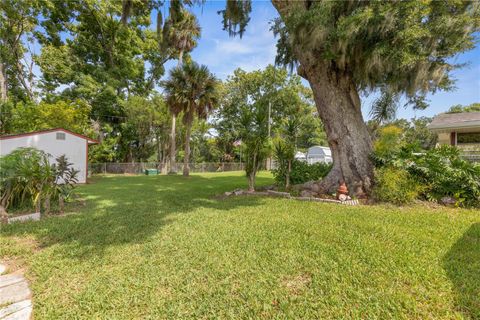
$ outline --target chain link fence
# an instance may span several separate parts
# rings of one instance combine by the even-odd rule
[[[476,163],[480,163],[480,151],[461,151],[461,157],[468,161]]]
[[[143,174],[148,169],[156,169],[165,174],[169,171],[169,166],[163,163],[155,162],[150,162],[146,163],[142,162],[135,162],[131,163],[90,163],[88,169],[89,175],[96,174]],[[237,171],[243,171],[245,165],[244,163],[228,162],[222,162],[218,163],[189,163],[191,173],[204,172],[214,172]],[[181,173],[183,169],[183,163],[177,163],[176,166],[177,172]]]

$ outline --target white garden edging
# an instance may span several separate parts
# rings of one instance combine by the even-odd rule
[[[23,222],[31,220],[36,221],[40,220],[40,212],[35,212],[37,213],[34,213],[8,218],[8,222],[9,224],[15,222]]]
[[[320,202],[341,204],[344,205],[358,205],[360,204],[359,200],[353,199],[342,201],[334,199],[327,199],[312,197],[296,197],[287,192],[283,192],[268,190],[265,192],[260,191],[249,192],[238,189],[232,192],[225,192],[223,195],[227,197],[232,196],[240,196],[244,195],[261,196],[265,196],[276,197],[295,200],[304,201]]]

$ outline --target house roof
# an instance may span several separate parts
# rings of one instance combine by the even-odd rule
[[[77,136],[78,137],[86,140],[90,144],[97,144],[100,142],[99,141],[88,137],[84,135],[79,134],[63,128],[52,128],[54,129],[49,129],[30,132],[26,133],[16,134],[6,135],[0,136],[0,140],[4,140],[17,138],[19,137],[35,135],[39,134],[43,134],[51,132],[60,131]]]
[[[443,113],[436,116],[428,126],[430,130],[455,129],[464,129],[471,128],[480,129],[480,112],[465,112],[463,113]]]

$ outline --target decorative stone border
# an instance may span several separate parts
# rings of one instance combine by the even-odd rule
[[[331,199],[327,199],[312,197],[293,197],[290,193],[271,190],[250,192],[238,189],[232,192],[225,192],[224,195],[225,197],[234,196],[246,195],[259,196],[264,196],[277,197],[296,200],[303,201],[321,202],[341,204],[342,205],[358,205],[360,204],[359,200],[349,200],[343,201]]]
[[[9,224],[15,222],[23,222],[31,220],[36,221],[40,220],[40,212],[35,212],[37,213],[34,213],[23,215],[13,217],[9,217],[8,219],[8,222]]]
[[[27,320],[31,319],[33,307],[32,305],[31,294],[28,283],[21,273],[18,271],[13,273],[4,275],[0,275],[0,319],[6,319]],[[6,270],[6,266],[0,263],[0,274]]]

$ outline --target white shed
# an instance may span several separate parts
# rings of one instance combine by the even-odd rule
[[[60,156],[65,155],[70,163],[73,163],[73,168],[78,171],[78,183],[85,183],[88,173],[88,146],[99,142],[83,135],[78,134],[62,128],[52,129],[28,133],[0,136],[0,155],[4,156],[10,153],[17,148],[26,147],[33,147],[51,155],[51,161]]]
[[[306,158],[308,164],[311,164],[319,162],[330,163],[333,161],[332,158],[331,151],[329,147],[319,146],[314,146],[308,149]]]

